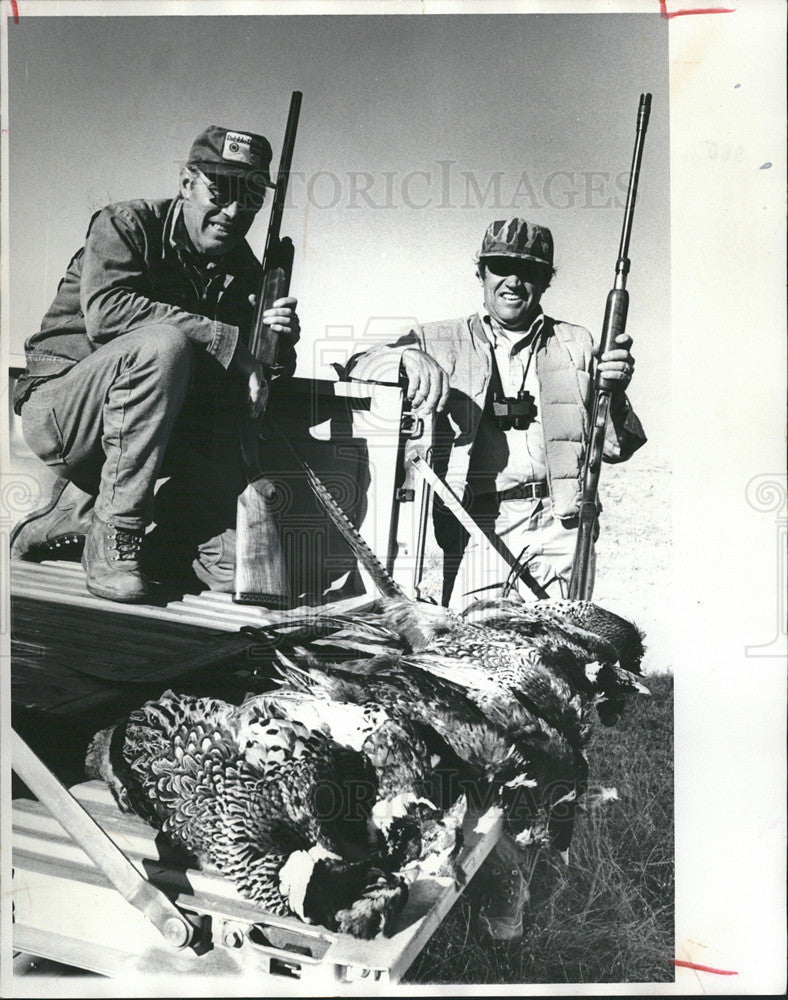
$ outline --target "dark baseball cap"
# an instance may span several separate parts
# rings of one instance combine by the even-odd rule
[[[508,257],[526,261],[552,269],[554,248],[552,233],[547,227],[518,218],[492,222],[486,230],[479,255],[480,259],[491,257]]]
[[[269,172],[272,155],[271,145],[265,137],[251,133],[228,129],[213,125],[207,128],[195,139],[189,154],[188,163],[207,174],[251,179],[273,189],[276,185],[271,181]]]

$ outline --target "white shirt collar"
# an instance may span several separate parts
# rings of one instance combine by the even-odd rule
[[[482,305],[478,314],[481,321],[482,327],[489,342],[493,348],[499,347],[502,340],[508,346],[511,354],[534,342],[543,326],[544,322],[544,313],[540,305],[537,314],[531,324],[526,330],[510,331],[505,329],[495,322],[486,308]]]

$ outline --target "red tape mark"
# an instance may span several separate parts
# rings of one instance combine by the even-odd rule
[[[718,975],[729,976],[734,975],[738,975],[738,972],[729,970],[723,970],[708,966],[681,960],[674,960],[673,963],[676,966],[686,968]]]
[[[736,9],[718,7],[710,8],[691,8],[681,9],[668,13],[666,4],[667,0],[659,0],[660,6],[660,16],[669,19],[678,16],[701,14],[733,13]]]
[[[19,12],[17,0],[10,0],[11,9],[14,23],[19,24]]]

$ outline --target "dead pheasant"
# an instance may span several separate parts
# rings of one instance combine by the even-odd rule
[[[618,719],[632,693],[650,694],[649,690],[637,680],[644,651],[642,634],[631,622],[588,601],[550,600],[527,603],[516,595],[510,598],[479,602],[470,606],[463,614],[464,620],[510,634],[518,635],[536,644],[545,660],[557,671],[565,675],[586,702],[592,701],[604,725],[613,725]]]
[[[317,476],[282,434],[281,437],[304,471],[313,492],[355,554],[367,569],[381,594],[381,617],[364,616],[367,624],[378,623],[408,652],[419,653],[437,648],[442,655],[479,661],[494,671],[511,670],[523,656],[529,660],[525,680],[530,686],[536,682],[532,670],[539,658],[547,671],[540,676],[561,700],[577,695],[586,703],[591,701],[600,706],[600,714],[608,724],[616,720],[627,697],[634,692],[649,693],[631,675],[639,673],[644,650],[642,634],[631,622],[590,601],[554,600],[528,602],[510,600],[479,602],[460,616],[446,609],[410,600],[383,566]],[[473,631],[473,626],[490,629],[485,635]]]
[[[586,772],[587,705],[600,701],[599,670],[585,668],[600,662],[621,669],[615,662],[622,654],[600,627],[616,617],[586,602],[555,602],[530,614],[521,608],[515,629],[508,629],[499,617],[491,616],[495,628],[463,618],[444,609],[410,601],[387,572],[308,465],[294,452],[317,498],[373,578],[381,594],[381,614],[374,616],[305,620],[286,630],[291,642],[307,643],[309,656],[320,658],[322,652],[334,660],[356,658],[351,672],[370,672],[364,681],[369,687],[368,702],[380,696],[380,683],[390,683],[392,673],[399,674],[399,682],[418,671],[460,689],[512,748],[517,739],[530,739],[529,751],[540,742],[544,760],[551,763],[561,781],[568,772],[573,777],[564,796],[571,831],[572,805],[585,788]],[[364,666],[358,655],[371,657],[374,666]],[[350,663],[340,664],[345,685]],[[524,785],[533,780],[527,769],[521,773]],[[638,654],[627,648],[631,664]],[[422,712],[420,721],[430,724],[429,716]],[[285,630],[272,630],[281,641]],[[437,699],[442,700],[447,689],[445,685]]]
[[[407,718],[390,712],[380,704],[362,704],[338,700],[298,688],[280,688],[275,691],[249,696],[237,712],[244,727],[255,717],[286,719],[363,754],[375,770],[377,799],[371,813],[371,824],[385,836],[389,864],[412,881],[424,874],[449,877],[458,885],[464,884],[464,874],[456,863],[463,842],[461,828],[466,808],[465,797],[458,790],[445,788],[436,778],[436,767],[447,764],[442,753],[431,752],[424,738],[426,734]]]
[[[288,652],[278,651],[286,695],[298,687],[316,698],[361,705],[376,712],[383,705],[388,714],[419,733],[422,744],[435,758],[433,798],[439,799],[442,792],[452,798],[460,788],[476,806],[484,808],[497,802],[504,807],[507,831],[529,843],[539,828],[544,838],[563,850],[571,836],[572,811],[553,809],[556,802],[570,794],[572,802],[583,789],[586,773],[585,759],[561,735],[532,716],[526,726],[521,715],[513,725],[508,717],[519,715],[516,708],[499,722],[493,721],[462,685],[420,668],[413,657],[378,656],[334,664],[300,647],[286,647]]]
[[[294,913],[303,919],[366,938],[389,932],[408,895],[404,880],[392,874],[389,854],[370,842],[370,818],[377,796],[376,773],[366,756],[298,723],[240,709],[215,699],[166,694],[132,712],[122,724],[96,734],[87,753],[86,768],[88,775],[106,780],[122,809],[135,811],[162,830],[170,839],[216,867],[234,882],[240,893],[271,912],[285,915]],[[408,824],[398,823],[394,834]]]

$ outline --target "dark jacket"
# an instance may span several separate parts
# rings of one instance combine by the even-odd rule
[[[106,206],[91,218],[84,246],[73,256],[39,331],[26,340],[27,371],[18,381],[13,402],[17,413],[30,392],[42,381],[60,375],[108,341],[124,333],[148,325],[165,323],[178,329],[227,370],[232,360],[239,337],[246,339],[253,311],[247,296],[257,292],[262,268],[246,242],[223,257],[209,263],[197,257],[187,238],[181,214],[181,198],[155,201],[138,200]],[[291,347],[278,366],[277,374],[291,373],[295,366],[295,354]]]

